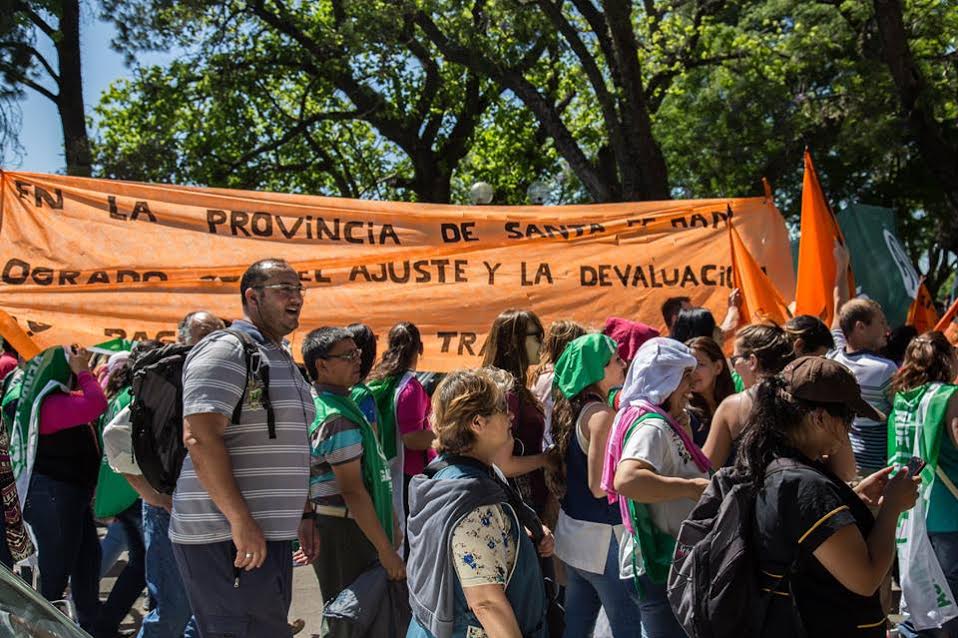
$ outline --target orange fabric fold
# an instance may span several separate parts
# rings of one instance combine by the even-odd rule
[[[831,325],[836,310],[834,306],[834,292],[836,277],[836,265],[834,257],[834,246],[836,239],[844,246],[845,240],[837,221],[828,204],[813,164],[810,153],[806,149],[804,157],[804,170],[800,228],[800,239],[795,302],[795,315],[807,314],[819,317],[827,325]],[[848,280],[850,293],[854,296],[855,288],[853,275],[849,267]]]

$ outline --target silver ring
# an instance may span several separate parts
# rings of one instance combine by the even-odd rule
[[[245,557],[248,558],[252,558],[254,554],[249,552],[247,552],[246,554],[245,552]]]

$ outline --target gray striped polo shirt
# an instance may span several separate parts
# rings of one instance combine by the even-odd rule
[[[234,477],[252,515],[269,541],[292,540],[296,537],[308,491],[310,452],[308,441],[308,426],[314,420],[315,411],[309,387],[290,356],[283,348],[265,340],[250,322],[236,321],[231,328],[248,332],[259,344],[270,365],[269,396],[275,416],[276,439],[269,439],[266,411],[259,400],[260,394],[252,384],[246,394],[239,424],[230,422],[225,431],[224,441],[230,456]],[[184,365],[183,382],[183,415],[217,413],[231,418],[243,391],[246,368],[242,345],[236,337],[217,331],[193,347]],[[201,544],[231,540],[230,525],[197,477],[191,457],[186,455],[173,497],[173,508],[169,536],[174,543]]]

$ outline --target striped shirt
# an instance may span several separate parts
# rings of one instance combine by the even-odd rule
[[[268,541],[295,540],[307,496],[309,467],[308,426],[314,418],[314,408],[309,388],[289,354],[277,344],[265,341],[253,325],[245,321],[236,321],[231,328],[248,332],[260,345],[261,352],[269,363],[269,395],[275,418],[276,439],[269,438],[266,412],[252,378],[246,396],[239,423],[229,422],[223,440],[231,460],[233,475],[251,513]],[[231,418],[244,389],[246,369],[242,343],[224,331],[212,334],[194,347],[185,362],[183,377],[183,416],[213,413]],[[169,537],[174,542],[184,544],[204,544],[231,540],[230,525],[198,478],[189,454],[184,462],[174,495]]]
[[[360,459],[363,454],[362,437],[359,425],[341,416],[337,416],[327,420],[310,435],[311,459],[309,477],[309,497],[312,502],[321,505],[344,507],[345,503],[333,470],[333,466]],[[346,394],[330,386],[318,385],[316,390]]]
[[[847,352],[845,334],[839,329],[834,329],[833,334],[837,348],[828,353],[827,357],[842,364],[852,372],[859,384],[862,396],[872,407],[887,416],[891,410],[890,385],[897,368],[894,362],[869,351]],[[852,424],[849,435],[859,474],[866,476],[885,467],[888,463],[887,454],[887,423],[856,416]]]

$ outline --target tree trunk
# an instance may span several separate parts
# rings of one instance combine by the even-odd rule
[[[660,148],[653,135],[650,114],[643,84],[635,35],[632,25],[631,4],[625,0],[607,0],[603,3],[619,69],[624,103],[620,110],[623,126],[627,131],[631,156],[627,161],[636,165],[638,169],[638,184],[630,174],[622,174],[622,198],[628,200],[664,200],[671,199],[666,163]]]
[[[898,91],[902,112],[927,168],[939,184],[952,210],[951,223],[943,229],[943,245],[953,252],[958,252],[958,175],[958,148],[949,143],[941,124],[936,120],[925,100],[927,89],[926,82],[909,46],[900,0],[873,0],[884,57]]]
[[[59,26],[60,38],[55,44],[59,61],[59,95],[56,103],[59,112],[64,139],[64,146],[67,174],[88,177],[92,175],[92,158],[86,123],[82,88],[80,42],[80,11],[79,0],[62,0]]]

